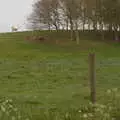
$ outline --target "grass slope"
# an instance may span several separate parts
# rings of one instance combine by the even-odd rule
[[[88,52],[94,51],[96,54],[97,88],[97,95],[98,101],[100,101],[105,90],[112,88],[119,88],[120,80],[119,82],[120,74],[120,56],[119,52],[120,50],[120,46],[117,44],[106,43],[101,41],[85,39],[80,41],[80,45],[76,45],[75,41],[70,41],[69,34],[64,32],[57,33],[54,31],[50,32],[44,31],[39,32],[34,32],[34,34],[44,35],[50,39],[50,42],[42,43],[37,43],[29,42],[24,39],[26,35],[30,35],[33,33],[29,32],[13,33],[0,34],[0,95],[1,97],[5,96],[10,97],[16,100],[17,104],[25,111],[29,111],[32,109],[33,114],[38,112],[39,108],[54,108],[67,109],[71,107],[78,107],[82,104],[89,102],[89,91],[88,68]],[[55,45],[55,40],[59,40],[59,44]],[[27,106],[32,106],[30,108]]]

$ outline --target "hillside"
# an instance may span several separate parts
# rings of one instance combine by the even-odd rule
[[[119,55],[120,48],[119,44],[106,42],[97,40],[85,39],[81,39],[80,45],[76,45],[75,41],[70,41],[69,33],[63,32],[58,32],[58,33],[54,31],[50,32],[46,31],[39,32],[33,32],[35,33],[30,32],[10,33],[0,34],[0,97],[7,97],[11,98],[15,100],[18,106],[24,111],[33,111],[29,114],[37,114],[40,108],[46,109],[51,108],[58,108],[64,110],[71,108],[76,108],[82,104],[85,104],[89,102],[89,90],[88,67],[88,54],[92,51],[96,53],[96,65],[97,95],[97,99],[100,103],[103,99],[102,97],[104,92],[108,89],[113,88],[119,88],[120,66],[119,68],[120,57],[120,53]],[[26,36],[29,36],[33,34],[35,35],[38,34],[41,36],[46,36],[49,41],[41,42],[33,42],[25,40]],[[59,42],[56,45],[56,40]]]

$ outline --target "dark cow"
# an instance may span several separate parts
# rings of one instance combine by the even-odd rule
[[[38,40],[41,41],[45,41],[45,37],[39,36],[38,35]]]

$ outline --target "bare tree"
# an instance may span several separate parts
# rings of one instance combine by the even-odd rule
[[[120,5],[120,1],[118,0],[73,0],[38,0],[34,3],[33,7],[33,11],[30,16],[28,20],[33,24],[30,25],[34,28],[39,28],[37,29],[43,28],[40,26],[43,26],[50,30],[53,29],[60,30],[61,28],[65,30],[70,30],[71,40],[76,40],[77,44],[81,43],[80,42],[79,34],[82,26],[82,30],[85,30],[86,28],[86,23],[88,26],[88,30],[90,31],[92,25],[93,30],[97,32],[101,32],[102,39],[104,40],[104,28],[109,31],[114,31],[115,38],[118,39],[118,31],[120,28]]]

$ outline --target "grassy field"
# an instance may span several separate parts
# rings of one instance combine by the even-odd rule
[[[80,45],[76,45],[75,41],[70,41],[69,33],[61,32],[58,33],[54,32],[41,31],[32,33],[35,34],[43,35],[49,38],[48,42],[39,43],[33,42],[29,42],[25,40],[25,37],[32,34],[31,32],[12,33],[0,34],[0,97],[8,97],[14,99],[19,107],[28,114],[29,113],[33,115],[38,115],[41,109],[46,109],[50,108],[55,109],[66,110],[70,108],[78,108],[80,105],[88,103],[90,99],[89,95],[88,62],[88,54],[92,51],[96,53],[96,69],[97,91],[97,99],[99,102],[103,100],[103,95],[106,90],[112,88],[120,88],[120,80],[119,82],[120,76],[120,53],[119,55],[120,47],[120,43],[115,43],[105,42],[97,40],[89,40],[89,37],[85,39],[81,39]],[[59,44],[55,44],[55,40],[59,40]]]

